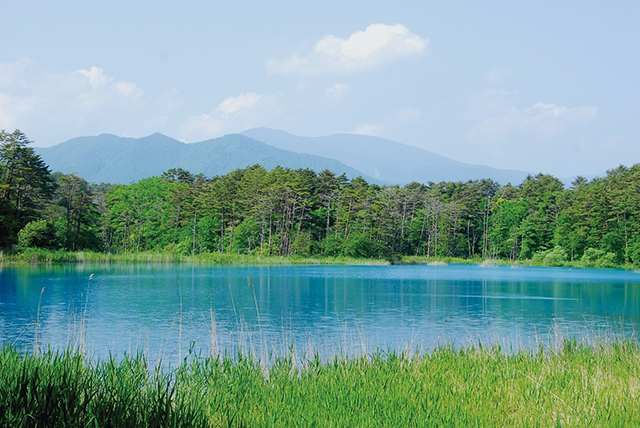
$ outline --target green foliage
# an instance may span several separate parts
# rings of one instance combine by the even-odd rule
[[[89,249],[97,250],[101,248],[99,236],[100,232],[99,224],[102,194],[95,194],[87,181],[73,174],[65,175],[56,172],[55,176],[57,187],[55,198],[58,220],[56,224],[63,247],[68,250]]]
[[[517,259],[522,251],[522,241],[525,237],[526,224],[523,224],[529,211],[529,201],[525,199],[507,200],[500,197],[494,205],[492,215],[495,219],[489,240],[493,243],[495,251],[499,256],[514,260]],[[525,252],[532,250],[525,245]]]
[[[585,251],[580,261],[585,267],[596,266],[601,257],[605,255],[605,251],[599,249],[589,248],[585,250]]]
[[[607,253],[612,253],[614,257],[615,264],[619,264],[624,261],[625,251],[625,245],[624,236],[617,230],[609,232],[602,237],[601,244],[600,248]]]
[[[351,179],[324,169],[319,174],[308,168],[292,169],[275,166],[269,171],[263,166],[255,165],[210,178],[179,168],[168,169],[162,176],[144,179],[129,185],[91,185],[76,175],[52,174],[28,146],[30,142],[18,130],[14,134],[1,133],[0,246],[13,253],[21,232],[20,248],[31,246],[54,249],[103,251],[110,254],[168,253],[182,257],[204,254],[276,256],[374,257],[383,260],[398,260],[408,256],[430,258],[504,259],[512,262],[530,259],[533,264],[555,266],[578,263],[583,266],[618,266],[630,263],[640,265],[640,164],[608,171],[607,176],[589,181],[578,177],[567,190],[557,178],[543,174],[528,177],[518,186],[501,186],[491,180],[381,186],[370,184],[361,177]]]
[[[544,251],[539,251],[535,253],[531,260],[533,265],[550,266],[563,266],[567,260],[567,254],[565,250],[560,246],[553,247],[555,248]]]
[[[74,253],[63,250],[55,250],[43,248],[37,248],[29,247],[31,248],[26,248],[14,256],[5,256],[6,260],[14,262],[39,263],[63,263],[85,261],[80,257],[78,257],[78,253]]]
[[[301,231],[294,240],[292,244],[292,254],[306,257],[310,256],[313,252],[313,240],[310,231]]]
[[[640,236],[638,237],[637,237],[631,242],[627,252],[634,266],[640,266]]]
[[[25,249],[29,247],[54,248],[58,247],[55,232],[55,226],[47,220],[43,220],[30,221],[18,234],[18,244],[19,248]]]
[[[612,268],[618,266],[619,262],[619,258],[617,254],[609,252],[600,257],[596,262],[594,267],[607,268]]]
[[[349,257],[366,258],[373,257],[379,254],[380,249],[376,242],[372,240],[367,236],[358,231],[354,231],[351,235],[348,240],[343,244],[342,255]]]
[[[252,250],[255,250],[256,246],[259,245],[260,237],[259,229],[257,228],[255,218],[251,217],[245,219],[234,229],[232,248],[232,253],[236,253],[240,252],[245,253],[251,253]]]
[[[565,250],[559,246],[555,246],[554,248],[546,253],[543,264],[546,266],[562,266],[567,259],[567,255]]]
[[[331,257],[335,257],[340,256],[342,252],[343,244],[342,239],[338,239],[337,237],[331,234],[325,238],[320,244],[322,250],[324,255]]]
[[[39,219],[43,212],[45,203],[51,198],[55,189],[55,183],[47,166],[29,145],[33,143],[21,132],[17,130],[10,134],[4,131],[0,131],[0,225],[0,246],[7,246],[16,243],[18,231],[31,221]]]

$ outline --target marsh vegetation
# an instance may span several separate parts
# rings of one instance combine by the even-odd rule
[[[532,427],[549,426],[634,426],[640,423],[639,374],[640,350],[636,342],[628,341],[589,346],[567,341],[557,349],[542,348],[537,352],[523,351],[507,355],[498,348],[439,348],[428,354],[382,353],[321,361],[318,357],[299,360],[293,354],[265,363],[242,354],[201,357],[190,353],[178,367],[167,370],[150,367],[144,356],[139,354],[117,359],[95,360],[84,354],[71,351],[27,354],[5,347],[0,354],[0,425],[29,427],[42,426],[125,426],[132,427],[163,426],[215,427],[270,426],[347,426],[360,427],[383,426],[496,426]]]

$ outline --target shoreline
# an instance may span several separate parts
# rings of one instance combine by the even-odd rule
[[[565,261],[553,265],[540,263],[533,259],[519,260],[485,259],[480,258],[438,257],[408,256],[389,258],[365,258],[317,256],[277,256],[206,253],[193,256],[173,253],[144,252],[123,254],[115,254],[86,251],[71,252],[59,250],[28,249],[23,252],[9,255],[0,252],[0,265],[15,266],[54,264],[89,263],[200,263],[242,265],[338,265],[371,266],[410,265],[444,266],[451,264],[467,264],[485,267],[505,266],[520,267],[558,267],[581,268],[600,268],[632,270],[638,268],[629,264],[610,266],[596,266],[578,261]]]

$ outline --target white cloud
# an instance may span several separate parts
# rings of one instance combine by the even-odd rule
[[[383,126],[375,124],[366,123],[357,126],[351,133],[355,134],[375,136],[380,136],[384,130]]]
[[[109,76],[99,67],[54,74],[35,67],[35,61],[25,58],[12,63],[0,63],[0,129],[18,128],[23,130],[39,145],[51,145],[75,136],[108,132],[124,134],[130,129],[139,129],[143,120],[137,115],[141,108],[145,107],[142,98],[143,92],[136,84],[123,80],[117,80]],[[168,113],[160,111],[149,111],[147,118]]]
[[[331,103],[337,103],[343,100],[345,96],[350,90],[350,85],[343,83],[337,83],[327,88],[326,88],[323,94],[323,101]]]
[[[90,70],[86,70],[82,69],[75,72],[77,74],[86,76],[89,80],[91,86],[96,87],[103,86],[114,80],[108,77],[103,74],[103,70],[97,67],[93,66]]]
[[[414,34],[406,27],[400,24],[391,25],[379,24],[372,24],[365,30],[354,33],[346,40],[332,35],[328,35],[319,40],[314,46],[312,52],[303,56],[295,55],[281,60],[273,58],[267,61],[267,69],[270,73],[286,75],[296,74],[347,73],[373,68],[381,63],[419,55],[426,52],[428,40]]]
[[[597,107],[588,105],[576,106],[564,105],[560,103],[536,102],[524,107],[516,103],[521,96],[516,92],[492,88],[473,95],[465,111],[456,122],[459,126],[468,126],[467,130],[459,129],[466,134],[460,146],[451,145],[445,155],[464,162],[489,165],[494,167],[536,172],[540,171],[568,176],[572,174],[598,172],[591,167],[586,168],[587,164],[603,163],[602,158],[615,159],[624,149],[604,150],[603,140],[595,136],[600,122],[596,120],[599,112]]]
[[[10,129],[14,127],[17,119],[24,114],[30,111],[34,108],[36,101],[35,97],[25,98],[12,96],[11,94],[0,93],[0,129]]]
[[[195,115],[186,119],[180,127],[180,138],[184,141],[198,141],[204,139],[218,137],[227,133],[240,132],[251,127],[264,126],[272,118],[280,113],[281,109],[278,95],[264,95],[250,92],[233,97],[228,97],[223,101],[210,113]]]
[[[189,117],[182,125],[180,129],[180,133],[189,137],[190,140],[204,138],[210,138],[218,136],[221,134],[225,126],[225,122],[212,114],[203,114]]]
[[[514,74],[514,69],[509,69],[497,68],[492,70],[487,74],[486,79],[487,82],[493,85],[501,84],[505,82],[510,76]]]
[[[114,78],[104,75],[104,71],[100,68],[94,66],[89,70],[77,70],[74,74],[86,78],[84,84],[88,83],[88,89],[78,94],[78,98],[84,107],[93,107],[102,105],[112,100],[116,100],[122,104],[138,101],[143,96],[143,91],[133,83],[124,81],[114,82]]]
[[[539,137],[548,138],[559,134],[574,126],[585,123],[594,119],[598,111],[596,106],[585,106],[570,108],[550,103],[539,102],[529,108],[521,109],[510,107],[500,115],[487,118],[480,124],[472,129],[467,136],[471,140],[497,141],[504,140],[515,135],[529,135]]]
[[[263,97],[263,95],[251,92],[247,92],[236,97],[229,97],[219,104],[213,113],[219,113],[223,118],[227,119],[231,115],[242,109],[250,108],[256,105]]]
[[[139,99],[142,95],[142,90],[138,88],[135,84],[128,82],[121,81],[121,82],[116,83],[115,87],[117,92],[118,96],[131,100],[135,100]]]

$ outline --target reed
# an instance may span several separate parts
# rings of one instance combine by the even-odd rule
[[[38,344],[38,337],[40,325],[40,313],[42,298],[45,289],[44,286],[41,290],[39,297],[37,313],[35,324],[34,346],[34,354],[38,354],[39,347]]]
[[[247,279],[253,291],[261,343],[259,357],[250,342],[249,352],[219,353],[213,308],[210,303],[212,353],[206,356],[196,353],[192,347],[183,359],[180,345],[178,363],[174,368],[164,366],[162,357],[154,367],[146,354],[110,356],[104,360],[90,358],[85,347],[70,347],[63,351],[41,350],[37,343],[31,353],[6,346],[0,353],[0,427],[161,426],[188,427],[304,426],[408,427],[437,426],[640,426],[640,346],[636,339],[578,341],[564,339],[560,333],[536,349],[504,353],[500,347],[487,348],[480,345],[459,348],[446,345],[429,352],[386,352],[379,350],[368,354],[361,333],[362,354],[354,356],[337,352],[327,360],[309,349],[300,356],[292,345],[288,354],[274,356],[265,352],[258,301],[252,281]],[[81,321],[83,340],[91,279],[90,275]],[[247,323],[236,313],[239,335]],[[179,328],[183,325],[181,306]]]
[[[182,327],[183,315],[182,294],[180,282],[178,276],[176,276],[177,284],[178,282],[179,296],[179,335],[178,346],[179,348],[178,361],[182,361]]]
[[[136,253],[114,254],[86,251],[78,252],[70,252],[59,250],[52,250],[33,248],[29,248],[21,253],[9,255],[4,255],[3,262],[9,264],[77,263],[202,263],[225,264],[268,265],[388,265],[388,261],[380,259],[370,259],[343,257],[306,257],[296,256],[284,257],[276,256],[205,253],[194,255],[185,255],[174,253],[162,253],[142,252]]]
[[[378,265],[401,264],[439,264],[444,263],[467,264],[503,265],[574,267],[586,268],[593,267],[611,267],[629,269],[633,269],[634,265],[627,263],[606,265],[578,260],[571,261],[563,260],[549,264],[540,258],[518,260],[504,259],[483,259],[476,257],[469,258],[451,257],[399,256],[386,259],[378,258],[364,258],[315,256],[305,257],[294,255],[287,257],[252,254],[236,254],[204,253],[196,255],[188,255],[170,252],[159,253],[153,252],[145,252],[114,254],[88,251],[72,252],[61,250],[52,250],[37,248],[27,248],[22,252],[14,254],[5,254],[0,251],[0,263],[23,265],[28,264],[73,263],[198,263],[252,265]]]
[[[142,354],[96,361],[70,348],[62,352],[45,351],[36,356],[6,346],[0,353],[0,426],[7,426],[193,426],[198,427],[241,426],[390,426],[394,427],[431,426],[638,426],[640,422],[640,349],[637,342],[625,341],[589,346],[566,340],[557,352],[545,347],[535,353],[529,350],[507,355],[498,348],[470,347],[459,349],[447,346],[419,355],[380,351],[361,357],[337,357],[323,362],[316,354],[305,360],[303,365],[296,365],[293,355],[272,360],[266,373],[260,360],[241,354],[203,357],[191,351],[174,371],[164,372],[160,367],[152,368]]]

